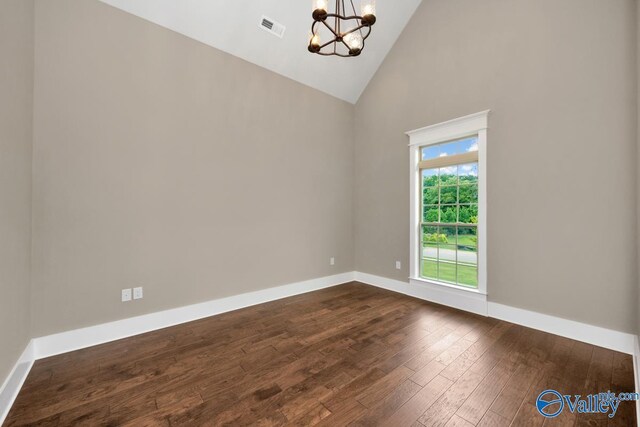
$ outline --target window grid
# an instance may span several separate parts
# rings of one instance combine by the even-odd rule
[[[436,238],[436,257],[434,261],[429,261],[427,257],[422,257],[424,261],[434,263],[436,268],[435,275],[436,280],[446,283],[464,286],[477,287],[477,258],[475,265],[476,280],[474,284],[461,283],[460,272],[460,261],[458,255],[460,243],[459,236],[460,227],[475,229],[473,234],[476,238],[475,250],[477,254],[477,223],[467,222],[460,222],[460,207],[475,207],[475,218],[478,214],[478,184],[477,180],[460,180],[460,165],[435,168],[435,186],[425,186],[425,176],[421,180],[422,191],[421,204],[421,250],[425,247],[425,227],[435,228]],[[454,231],[454,242],[450,244],[448,238],[446,245],[454,247],[455,259],[446,261],[455,267],[455,281],[447,280],[441,273],[441,251],[442,245],[439,241],[442,229],[450,228]],[[475,196],[476,203],[460,203],[460,187],[470,188]],[[456,212],[455,222],[442,222],[443,208],[454,207]],[[455,188],[455,203],[442,203],[443,189]],[[451,169],[455,169],[455,184],[448,180],[442,181],[441,173],[442,169]],[[437,189],[437,204],[425,204],[424,200],[429,189]],[[437,221],[427,221],[427,209],[435,209],[437,213]],[[464,268],[470,264],[463,264]],[[477,168],[477,163],[473,163]]]

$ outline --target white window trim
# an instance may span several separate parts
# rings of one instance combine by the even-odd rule
[[[488,110],[407,132],[410,139],[410,188],[411,194],[410,229],[410,284],[425,289],[432,301],[480,314],[487,315],[487,211],[486,207],[487,195],[486,178],[487,180],[486,165],[488,117],[490,110]],[[443,283],[422,278],[419,273],[420,263],[419,256],[420,235],[419,231],[420,219],[420,172],[418,164],[421,159],[420,148],[473,135],[477,135],[478,139],[478,251],[478,285],[477,289]]]

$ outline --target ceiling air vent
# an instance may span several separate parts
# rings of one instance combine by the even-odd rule
[[[265,16],[262,16],[259,26],[264,30],[268,32],[281,38],[283,37],[286,27],[283,25]]]

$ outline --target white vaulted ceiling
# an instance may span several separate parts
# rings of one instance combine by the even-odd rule
[[[422,0],[377,0],[377,21],[361,55],[355,58],[323,57],[309,53],[306,48],[311,24],[311,0],[100,0],[108,4],[265,68],[349,102],[355,103],[414,12]],[[287,27],[282,39],[263,31],[258,25],[263,14]],[[354,0],[354,5],[359,12],[359,0]]]

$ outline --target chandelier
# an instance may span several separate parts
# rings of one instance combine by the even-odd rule
[[[372,27],[376,21],[375,10],[375,0],[361,0],[361,15],[357,14],[352,0],[348,0],[347,8],[344,0],[335,0],[335,10],[330,13],[328,6],[329,0],[313,0],[313,11],[312,16],[314,21],[312,25],[308,49],[310,52],[326,56],[354,57],[359,55],[364,48],[366,38],[370,35]]]

